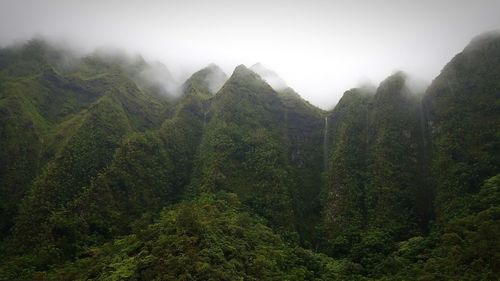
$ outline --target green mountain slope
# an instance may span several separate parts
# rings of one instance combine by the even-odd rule
[[[366,195],[369,154],[368,150],[369,116],[373,95],[361,89],[353,89],[346,92],[330,115],[326,117],[328,135],[325,139],[328,149],[326,160],[326,183],[322,189],[323,227],[322,235],[324,244],[323,248],[329,252],[345,255],[349,250],[367,224],[366,219]]]
[[[436,211],[439,220],[446,220],[455,215],[463,213],[467,208],[468,195],[476,193],[484,180],[498,173],[500,164],[500,117],[498,113],[500,109],[500,85],[498,79],[500,72],[500,39],[497,33],[481,35],[474,39],[461,53],[457,55],[446,66],[428,89],[424,102],[424,108],[432,142],[432,151],[433,159],[432,168],[436,182]]]
[[[324,169],[322,161],[324,157],[325,149],[323,145],[325,134],[324,129],[325,125],[323,119],[324,112],[313,106],[303,99],[292,88],[287,88],[277,92],[283,104],[284,108],[284,122],[285,132],[287,139],[287,149],[286,153],[290,171],[289,176],[290,180],[289,187],[294,208],[296,230],[302,243],[304,243],[312,247],[318,239],[317,234],[315,230],[319,223],[320,217],[320,194],[323,181],[323,175]]]
[[[13,220],[19,208],[20,212],[14,236],[21,246],[17,250],[26,249],[37,243],[37,237],[45,235],[39,228],[48,219],[48,214],[56,210],[78,195],[81,190],[110,160],[122,137],[135,130],[142,130],[156,125],[161,117],[165,115],[167,103],[158,97],[141,91],[120,67],[104,71],[99,77],[82,79],[66,72],[59,73],[60,61],[56,54],[63,55],[66,51],[53,48],[43,41],[34,40],[16,49],[1,49],[1,54],[3,66],[1,79],[2,137],[2,161],[0,167],[1,180],[0,192],[3,198],[1,205],[2,237],[11,230]],[[23,199],[26,194],[30,195]]]
[[[419,165],[426,165],[418,162],[419,143],[421,139],[419,130],[418,101],[406,87],[404,74],[396,73],[381,83],[374,97],[372,116],[370,127],[373,131],[369,136],[371,155],[369,181],[366,194],[367,216],[368,226],[386,231],[397,240],[408,238],[417,231],[418,216],[416,203],[417,193],[421,187],[419,185]]]
[[[275,224],[284,228],[293,227],[292,203],[287,184],[288,166],[286,156],[286,135],[281,125],[284,121],[284,108],[276,92],[256,74],[242,65],[237,67],[232,75],[222,88],[212,100],[209,113],[210,119],[206,127],[206,133],[203,137],[199,153],[197,178],[199,182],[195,187],[200,191],[228,191],[237,193],[243,203],[259,214],[269,219]]]

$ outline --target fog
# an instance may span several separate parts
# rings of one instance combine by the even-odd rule
[[[283,90],[288,87],[288,86],[284,80],[275,72],[274,71],[267,68],[260,63],[257,63],[250,67],[251,70],[256,73],[268,83],[275,91],[279,91]]]
[[[207,83],[209,91],[214,94],[218,92],[222,87],[225,82],[226,82],[228,78],[226,74],[216,65],[215,64],[211,64],[206,67],[211,70],[205,78],[205,82]]]
[[[363,84],[377,84],[396,70],[402,70],[417,81],[431,81],[454,55],[462,50],[473,37],[485,31],[500,28],[500,0],[459,1],[455,0],[425,1],[382,0],[376,1],[341,1],[300,1],[228,0],[200,1],[189,0],[177,1],[122,1],[22,0],[0,0],[0,45],[4,46],[40,35],[77,47],[82,52],[90,52],[96,48],[112,46],[123,48],[129,52],[142,54],[146,60],[158,60],[166,66],[174,81],[183,81],[192,73],[212,63],[219,65],[229,75],[238,64],[251,66],[258,62],[272,70],[303,97],[321,108],[331,108],[347,89]]]

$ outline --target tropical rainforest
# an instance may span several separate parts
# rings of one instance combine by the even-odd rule
[[[136,57],[97,51],[77,58],[70,51],[39,39],[0,49],[0,280],[428,280],[500,280],[500,33],[487,33],[477,37],[449,62],[424,92],[412,92],[404,72],[396,72],[377,86],[348,89],[334,109],[326,111],[311,105],[290,88],[274,88],[253,69],[240,64],[228,78],[217,65],[210,65],[190,76],[175,96],[165,82],[171,79],[167,67]]]

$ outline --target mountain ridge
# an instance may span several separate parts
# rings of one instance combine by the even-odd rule
[[[149,63],[142,59],[85,57],[68,69],[58,64],[63,54],[36,40],[17,50],[0,49],[0,255],[0,280],[71,280],[104,279],[145,280],[158,279],[233,280],[239,276],[252,280],[492,280],[498,277],[498,238],[500,210],[499,111],[500,36],[476,38],[445,66],[424,94],[411,92],[406,74],[398,71],[381,82],[376,90],[361,87],[347,90],[334,109],[326,112],[310,104],[290,87],[278,90],[252,69],[240,64],[228,78],[217,65],[208,65],[184,81],[177,96],[165,95],[161,85],[138,80]],[[158,72],[169,80],[164,68]]]

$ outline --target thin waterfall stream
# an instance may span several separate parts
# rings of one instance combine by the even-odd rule
[[[328,117],[325,117],[323,133],[323,158],[324,163],[323,164],[323,168],[326,172],[328,164]]]

